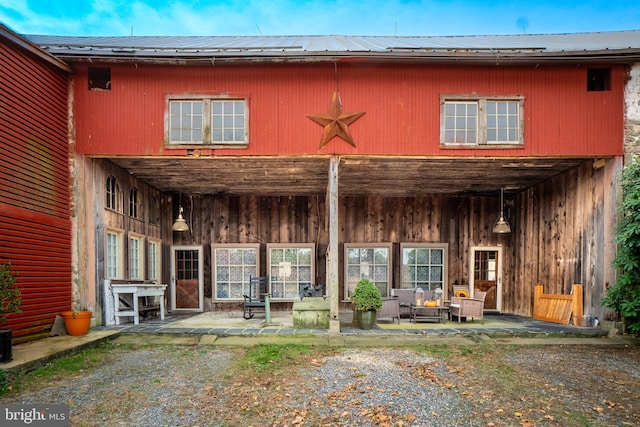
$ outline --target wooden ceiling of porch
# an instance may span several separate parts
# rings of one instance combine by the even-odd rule
[[[341,156],[339,170],[339,196],[373,195],[389,197],[407,197],[433,194],[497,196],[501,187],[510,192],[516,192],[535,185],[593,159],[578,158],[467,158]],[[272,195],[308,195],[323,194],[327,192],[330,158],[314,156],[278,157],[238,157],[133,158],[115,158],[109,159],[133,175],[163,192],[181,192],[185,194]]]

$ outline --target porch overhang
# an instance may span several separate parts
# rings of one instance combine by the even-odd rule
[[[498,196],[501,187],[511,193],[517,193],[570,170],[588,161],[594,162],[598,158],[586,157],[575,158],[523,157],[426,157],[345,155],[339,157],[339,196],[411,197],[437,194],[456,196]],[[162,192],[198,195],[326,195],[329,182],[330,156],[225,156],[203,157],[121,157],[109,158],[113,163]]]

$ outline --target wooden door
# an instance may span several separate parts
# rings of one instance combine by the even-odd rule
[[[202,252],[201,247],[179,247],[177,246],[172,248],[173,255],[172,260],[172,310],[178,310],[199,311],[203,311],[203,286],[202,263]]]

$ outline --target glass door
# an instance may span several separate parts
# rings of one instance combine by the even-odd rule
[[[502,258],[502,254],[501,247],[473,247],[471,251],[471,264],[470,268],[471,274],[470,280],[472,296],[475,291],[486,292],[484,307],[485,310],[495,310],[500,311],[502,303],[502,278],[501,274]]]
[[[202,250],[201,246],[173,246],[172,251],[171,276],[171,290],[172,310],[181,311],[203,311],[203,273],[202,269],[203,265]]]

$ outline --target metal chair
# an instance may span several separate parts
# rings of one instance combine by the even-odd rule
[[[265,312],[265,297],[268,292],[268,277],[264,276],[251,276],[249,282],[249,290],[248,294],[243,295],[244,299],[243,308],[243,318],[248,320],[254,317],[254,312]]]

